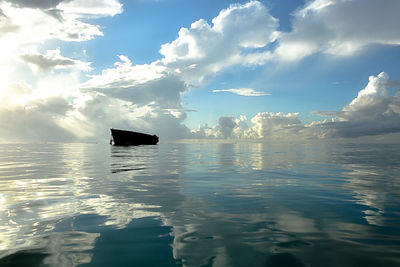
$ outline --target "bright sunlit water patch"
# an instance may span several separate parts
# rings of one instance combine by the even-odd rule
[[[400,145],[319,144],[259,144],[255,143],[219,144],[179,144],[171,143],[154,146],[118,147],[99,144],[0,144],[0,266],[255,266],[400,266]]]

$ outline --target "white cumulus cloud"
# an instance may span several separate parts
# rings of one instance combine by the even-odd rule
[[[90,24],[82,21],[74,14],[65,13],[63,10],[50,10],[35,8],[31,8],[25,7],[21,8],[10,4],[6,2],[0,2],[0,7],[6,19],[2,26],[3,28],[14,29],[11,31],[7,31],[0,40],[0,46],[3,42],[3,45],[13,43],[15,49],[22,45],[29,44],[42,43],[47,40],[53,39],[57,39],[65,41],[85,41],[90,40],[97,36],[104,34],[100,31],[99,26]]]
[[[113,16],[122,12],[122,4],[117,0],[72,0],[68,1],[63,1],[57,6],[57,10],[58,8],[66,13],[74,14],[79,16],[83,16],[87,17],[88,15],[97,17],[102,16]]]
[[[389,75],[383,72],[375,76],[370,76],[369,81],[365,88],[360,90],[356,98],[354,99],[340,111],[329,113],[337,118],[321,122],[315,122],[312,126],[318,128],[322,128],[327,136],[336,137],[357,137],[371,135],[376,135],[400,132],[400,96],[398,92],[394,93],[389,93],[387,89],[389,82]]]
[[[238,139],[257,140],[297,140],[300,138],[306,138],[306,136],[303,132],[305,127],[300,120],[297,113],[284,113],[280,112],[276,113],[270,112],[260,112],[248,121],[246,117],[242,116],[239,118],[235,118],[231,116],[224,116],[219,118],[218,125],[210,127],[211,126],[202,126],[197,129],[192,131],[193,137],[198,138]]]
[[[312,1],[308,1],[306,5],[295,13],[291,32],[283,33],[279,39],[279,44],[274,54],[279,60],[298,60],[315,53],[322,53],[345,56],[351,55],[365,47],[373,44],[396,45],[400,45],[400,33],[398,25],[400,24],[400,2],[396,0],[379,1],[373,0],[316,0]]]
[[[298,117],[300,113],[290,113],[286,114],[281,112],[276,113],[270,112],[260,112],[250,120],[254,125],[251,129],[251,131],[255,132],[257,137],[262,138],[272,138],[290,136],[298,135],[300,130],[304,127]]]
[[[202,19],[195,22],[188,28],[181,28],[177,39],[169,43],[162,45],[160,52],[164,57],[161,61],[167,66],[176,70],[189,82],[201,81],[205,76],[214,74],[227,67],[238,64],[262,64],[267,57],[262,53],[253,51],[256,48],[263,48],[276,39],[278,35],[277,29],[278,25],[278,20],[271,16],[265,6],[256,0],[243,5],[232,5],[228,8],[220,12],[218,16],[213,19],[211,25]]]

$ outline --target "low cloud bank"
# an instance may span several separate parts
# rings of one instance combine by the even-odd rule
[[[260,112],[248,121],[245,115],[236,120],[234,117],[221,117],[217,126],[201,126],[197,129],[192,131],[194,138],[221,138],[242,139],[265,140],[275,140],[280,139],[285,140],[341,138],[353,138],[365,136],[372,136],[383,135],[393,133],[400,133],[400,95],[398,91],[389,92],[388,87],[398,82],[389,80],[389,75],[383,72],[375,76],[370,76],[369,81],[365,88],[359,91],[358,95],[348,105],[344,106],[342,110],[326,112],[320,111],[315,113],[333,118],[307,124],[303,124],[299,117],[299,113],[284,113]]]

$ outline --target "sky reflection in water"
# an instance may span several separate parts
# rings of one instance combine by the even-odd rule
[[[99,144],[38,144],[0,145],[0,266],[17,264],[35,266],[44,265],[125,266],[166,266],[170,265],[209,266],[400,266],[400,176],[400,147],[383,145],[329,144],[297,145],[288,144],[161,144],[156,146],[116,147]]]

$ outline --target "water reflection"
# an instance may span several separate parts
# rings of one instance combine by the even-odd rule
[[[110,148],[111,162],[111,172],[114,173],[129,171],[134,172],[134,174],[140,175],[147,174],[147,171],[152,169],[156,166],[156,162],[158,151],[158,146],[130,146],[126,147],[122,146],[113,146]]]
[[[75,232],[66,232],[60,233],[54,232],[50,234],[43,235],[32,243],[27,249],[20,251],[16,250],[11,252],[0,260],[0,265],[3,266],[75,266],[91,262],[92,253],[91,251],[94,247],[95,242],[99,235],[95,233]]]
[[[399,190],[400,148],[391,147],[330,144],[236,144],[163,144],[155,146],[119,147],[91,144],[51,144],[47,146],[23,145],[18,146],[0,145],[0,265],[16,262],[24,258],[50,265],[74,266],[78,265],[107,266],[117,263],[121,265],[149,265],[163,262],[165,266],[183,265],[190,266],[320,266],[322,262],[327,266],[379,266],[400,264]]]
[[[53,144],[45,147],[35,147],[31,144],[25,152],[23,147],[3,146],[1,155],[5,155],[7,160],[1,167],[1,186],[0,249],[0,257],[14,255],[16,251],[24,251],[36,259],[39,250],[41,255],[47,255],[43,262],[52,265],[74,266],[78,264],[90,262],[90,254],[84,253],[83,244],[89,250],[94,248],[95,239],[101,234],[97,233],[87,233],[71,229],[64,233],[58,233],[56,228],[64,219],[88,214],[95,214],[104,218],[101,225],[122,228],[126,227],[133,219],[151,216],[159,216],[158,212],[153,210],[159,207],[131,201],[118,195],[118,188],[113,186],[107,187],[112,180],[107,175],[109,171],[109,153],[108,148],[91,145],[73,144],[57,145]],[[19,257],[9,256],[4,259],[3,264],[11,259],[18,261]],[[61,239],[64,245],[57,245]]]
[[[356,203],[363,206],[364,219],[371,225],[384,226],[396,225],[396,218],[392,218],[390,214],[396,211],[398,203],[400,203],[400,197],[398,193],[400,188],[400,154],[398,146],[384,145],[345,145],[347,152],[340,154],[336,153],[331,156],[338,162],[345,165],[348,170],[344,173],[348,179],[345,188],[353,191]],[[388,216],[384,215],[389,212]]]
[[[297,266],[308,265],[318,266],[322,262],[329,262],[328,266],[350,266],[361,263],[365,266],[375,266],[398,263],[399,253],[393,248],[399,248],[399,228],[394,222],[399,219],[398,200],[399,185],[397,172],[399,155],[398,147],[391,150],[393,160],[379,166],[372,160],[363,160],[363,152],[356,154],[357,160],[347,157],[350,151],[357,151],[357,147],[341,146],[337,144],[317,146],[272,146],[264,144],[248,145],[245,154],[241,144],[224,144],[219,147],[219,164],[220,170],[216,175],[213,170],[196,173],[191,172],[184,190],[185,194],[196,197],[186,201],[184,207],[178,207],[182,214],[171,215],[169,224],[174,225],[174,257],[184,259],[187,265],[205,264],[224,265],[262,265],[266,262],[271,265],[280,266],[287,261]],[[335,258],[336,253],[348,258],[343,262]],[[247,166],[243,164],[249,156],[253,159]],[[258,171],[243,174],[249,167]],[[383,206],[390,206],[391,210],[385,214]],[[375,147],[375,151],[387,149]],[[378,259],[385,255],[384,262]],[[251,255],[248,259],[242,254]],[[353,251],[351,256],[346,250]],[[382,225],[382,221],[391,222]],[[376,224],[383,228],[374,228]],[[390,189],[386,184],[393,185]],[[378,210],[374,213],[367,211]],[[377,216],[381,218],[378,223]]]

